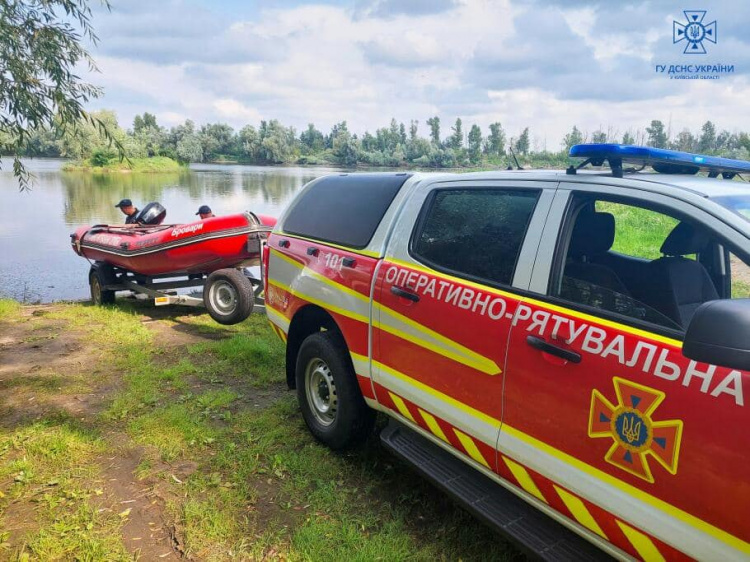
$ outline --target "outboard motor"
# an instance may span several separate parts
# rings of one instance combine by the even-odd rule
[[[138,214],[136,218],[136,223],[144,225],[158,225],[162,223],[166,216],[166,210],[159,202],[151,202],[144,207]]]

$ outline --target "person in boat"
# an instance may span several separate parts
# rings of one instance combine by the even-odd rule
[[[137,216],[139,211],[133,204],[131,200],[126,198],[121,200],[115,207],[120,209],[126,216],[125,225],[132,224],[134,225],[137,224]]]
[[[199,215],[201,220],[204,220],[208,218],[211,218],[215,216],[212,211],[210,207],[207,205],[204,205],[200,206],[196,215]]]

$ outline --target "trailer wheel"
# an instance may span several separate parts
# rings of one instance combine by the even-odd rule
[[[311,433],[320,441],[334,450],[346,449],[363,441],[371,431],[375,420],[375,412],[367,406],[361,393],[345,343],[338,333],[331,331],[313,333],[303,341],[297,357],[296,370],[296,384],[298,400],[303,417]]]
[[[89,276],[89,281],[91,298],[94,305],[114,304],[115,300],[115,291],[109,290],[102,288],[111,283],[113,277],[110,270],[105,266],[93,266],[90,271]]]
[[[254,305],[254,295],[252,285],[242,272],[236,269],[222,269],[214,272],[209,275],[204,287],[203,294],[204,303],[211,317],[219,323],[227,325],[239,323],[247,318],[252,312]]]

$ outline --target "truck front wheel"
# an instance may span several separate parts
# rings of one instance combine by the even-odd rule
[[[327,331],[316,333],[307,337],[301,345],[296,364],[296,385],[299,404],[305,421],[312,434],[320,441],[333,449],[344,449],[363,441],[372,430],[375,414],[366,404],[362,396],[344,343],[340,335],[334,332]]]

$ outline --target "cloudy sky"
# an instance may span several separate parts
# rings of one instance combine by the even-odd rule
[[[558,149],[562,137],[574,124],[585,131],[637,132],[655,118],[670,124],[673,135],[686,127],[696,131],[707,118],[729,131],[750,131],[750,4],[747,0],[701,1],[699,7],[707,12],[704,23],[717,22],[718,44],[705,43],[708,55],[684,55],[681,44],[672,44],[673,20],[684,21],[683,9],[695,8],[694,2],[654,0],[635,2],[552,0],[113,0],[111,13],[97,8],[94,21],[101,43],[91,50],[101,72],[89,77],[106,92],[92,107],[115,109],[123,125],[130,124],[135,113],[154,112],[160,124],[170,126],[189,118],[199,123],[221,121],[237,127],[275,118],[300,130],[310,121],[326,132],[334,123],[345,119],[354,133],[386,126],[392,117],[406,123],[417,118],[421,134],[427,137],[426,119],[439,114],[445,137],[456,116],[485,129],[489,123],[500,120],[510,137],[529,125],[536,148]],[[655,64],[734,64],[735,74],[716,80],[675,80],[655,72]]]

